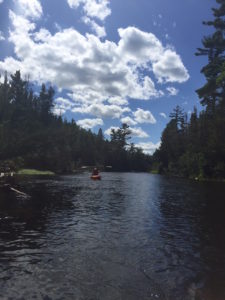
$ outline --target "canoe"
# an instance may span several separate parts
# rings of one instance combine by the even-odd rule
[[[99,175],[93,175],[92,174],[91,179],[96,180],[101,180],[101,176]]]

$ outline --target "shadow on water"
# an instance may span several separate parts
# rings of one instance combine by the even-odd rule
[[[91,181],[88,174],[47,178],[24,178],[18,183],[21,189],[32,197],[28,198],[17,197],[13,194],[5,194],[0,191],[0,299],[71,299],[82,300],[86,299],[123,300],[133,299],[220,300],[225,299],[225,250],[224,185],[215,183],[200,183],[146,174],[104,173],[101,181]]]
[[[170,179],[161,177],[162,183],[159,188],[160,209],[162,216],[160,227],[160,234],[164,242],[165,248],[165,253],[169,258],[169,266],[167,270],[168,278],[166,279],[168,286],[168,290],[172,291],[175,299],[190,299],[221,300],[225,299],[225,234],[225,201],[224,197],[225,191],[225,186],[221,183],[199,183],[178,179]],[[180,297],[185,290],[187,292],[186,296]]]

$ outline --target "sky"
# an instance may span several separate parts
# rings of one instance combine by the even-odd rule
[[[200,110],[202,109],[195,91],[203,85],[205,80],[200,70],[207,62],[207,58],[195,56],[196,49],[202,46],[201,41],[204,36],[210,34],[212,29],[202,25],[202,21],[212,19],[211,7],[216,7],[215,1],[211,0],[63,0],[0,0],[0,73],[7,71],[10,75],[17,70],[35,86],[41,86],[42,83],[51,84],[56,91],[54,113],[69,120],[74,119],[81,127],[97,132],[101,127],[106,138],[110,136],[111,128],[117,128],[123,123],[127,123],[130,127],[132,135],[132,142],[147,153],[152,153],[160,144],[160,139],[162,132],[169,120],[169,114],[179,104],[189,116],[195,105]]]

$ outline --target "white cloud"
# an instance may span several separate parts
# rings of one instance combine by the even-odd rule
[[[123,113],[126,112],[130,112],[130,109],[127,107],[122,108],[122,107],[115,105],[105,105],[102,103],[98,103],[94,104],[87,106],[76,107],[71,110],[74,112],[85,114],[88,114],[103,118],[110,118],[114,119],[116,118],[120,118]]]
[[[162,112],[158,114],[160,115],[160,116],[166,119],[167,117],[165,113]]]
[[[156,120],[150,111],[146,111],[142,109],[138,108],[133,114],[135,118],[135,121],[139,123],[146,123],[155,124],[156,122]]]
[[[19,12],[23,12],[22,13],[25,17],[29,17],[35,19],[39,19],[43,13],[41,4],[40,3],[38,0],[14,0],[15,2],[19,7]]]
[[[96,126],[101,125],[103,125],[103,120],[99,118],[95,118],[97,119],[86,119],[80,120],[76,122],[77,124],[78,125],[85,129],[91,129]]]
[[[149,137],[149,135],[139,127],[129,127],[132,136],[140,138],[145,138]],[[109,136],[110,136],[111,131],[112,129],[117,130],[120,128],[118,127],[112,126],[106,130],[105,131],[104,133]]]
[[[22,15],[18,15],[10,10],[10,17],[12,24],[9,37],[9,41],[13,44],[15,53],[14,57],[8,57],[0,62],[0,71],[6,71],[13,73],[20,68],[23,76],[29,75],[31,81],[41,82],[50,82],[60,90],[65,89],[69,91],[68,95],[74,105],[68,109],[72,111],[89,114],[101,118],[121,118],[125,112],[131,111],[128,107],[120,107],[128,105],[128,100],[132,99],[149,100],[163,95],[162,90],[157,90],[153,80],[182,82],[188,79],[188,74],[184,72],[185,68],[180,58],[175,51],[164,47],[154,34],[145,32],[133,27],[118,30],[120,38],[118,43],[109,40],[101,41],[98,37],[91,34],[83,35],[73,28],[62,29],[54,34],[50,33],[46,28],[37,29],[35,23]],[[28,16],[35,15],[40,15],[40,9],[36,9]],[[57,109],[65,110],[63,103],[58,103]],[[173,62],[166,61],[171,57],[175,58]],[[150,124],[151,117],[149,114],[147,120]],[[26,3],[40,3],[37,1],[25,2]],[[152,76],[152,70],[156,77]]]
[[[92,21],[89,17],[85,17],[81,19],[83,20],[83,22],[88,25],[90,25],[91,28],[93,32],[95,32],[98,37],[101,38],[105,37],[106,35],[105,27],[98,25],[93,19]]]
[[[173,87],[167,87],[167,91],[168,91],[170,96],[176,96],[178,94],[179,90]]]
[[[118,49],[119,53],[123,54],[123,58],[131,63],[141,66],[141,65],[145,66],[148,70],[152,70],[159,82],[179,82],[181,83],[187,81],[189,77],[187,69],[185,68],[179,55],[172,49],[164,48],[161,42],[157,38],[154,34],[150,33],[144,32],[134,27],[129,27],[125,29],[119,29],[119,34],[121,38]],[[149,68],[148,63],[150,63],[153,65]],[[152,85],[152,90],[154,87]]]
[[[0,4],[3,3],[4,0],[0,0]]]
[[[109,0],[67,0],[68,3],[70,7],[76,9],[81,5],[83,6],[83,10],[86,16],[93,18],[97,18],[101,20],[101,21],[105,20],[105,18],[111,14],[111,11],[109,7]]]
[[[62,97],[57,97],[59,98],[55,99],[55,103],[53,111],[54,114],[59,115],[63,115],[66,111],[70,111],[74,107],[74,103],[72,102],[68,99],[66,99]]]
[[[127,117],[123,117],[121,120],[122,123],[126,123],[127,125],[132,126],[137,124],[137,122],[133,120],[133,119],[128,116]]]
[[[41,28],[40,31],[35,33],[34,36],[34,40],[37,42],[47,42],[50,37],[51,37],[51,33],[46,29],[45,28]]]
[[[66,111],[66,110],[56,105],[55,107],[54,105],[53,113],[58,116],[62,116]]]
[[[143,128],[137,127],[130,127],[131,133],[131,135],[139,138],[146,138],[150,136],[146,133],[146,132],[141,129]]]
[[[5,39],[4,35],[2,31],[0,31],[0,41],[6,40]]]
[[[156,76],[157,77],[159,82],[163,83],[164,82],[177,82],[181,83],[186,81],[189,79],[189,75],[187,69],[185,68],[179,55],[171,49],[166,49],[157,62],[153,62],[153,71]]]
[[[112,97],[108,99],[108,102],[111,104],[120,105],[118,106],[128,105],[128,101],[125,99],[118,97]]]
[[[142,143],[144,142],[140,143],[137,143],[135,146],[144,150],[142,151],[147,154],[151,154],[150,155],[154,153],[156,149],[158,149],[160,146],[160,142],[159,142],[155,144],[151,142]]]
[[[118,52],[122,55],[125,60],[130,62],[136,64],[140,65],[148,63],[149,61],[154,62],[159,60],[163,53],[163,47],[161,42],[157,38],[154,34],[142,31],[134,27],[129,27],[124,29],[120,28],[118,31],[121,38],[119,42]]]

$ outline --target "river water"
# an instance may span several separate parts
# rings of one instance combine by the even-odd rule
[[[24,178],[19,181],[20,190],[25,191],[30,197],[17,196],[13,193],[0,192],[0,299],[39,299],[48,300],[52,299],[99,300],[134,300],[157,299],[180,300],[225,300],[225,183],[202,183],[141,173],[102,173],[102,181],[91,181],[88,173],[78,175],[47,178]]]

